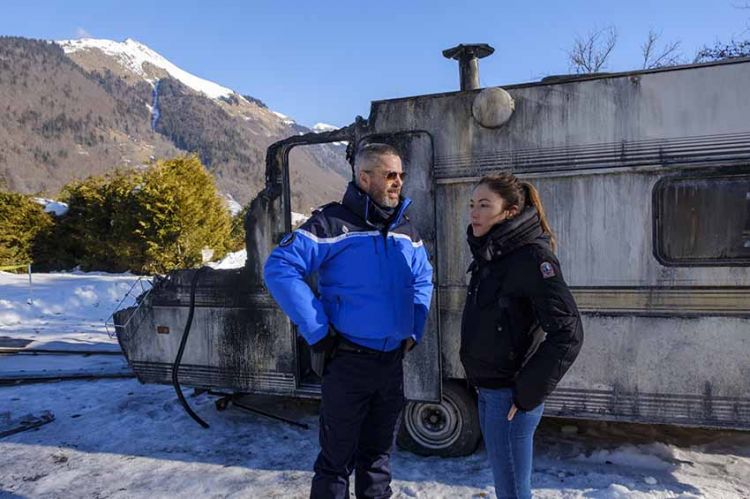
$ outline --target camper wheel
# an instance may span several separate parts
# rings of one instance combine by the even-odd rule
[[[464,384],[453,381],[448,381],[443,383],[443,394],[441,403],[408,402],[405,407],[397,440],[399,447],[420,455],[435,455],[445,457],[465,456],[474,453],[481,437],[476,401]]]

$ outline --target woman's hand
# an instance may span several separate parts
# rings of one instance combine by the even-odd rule
[[[507,420],[510,421],[513,419],[518,410],[515,404],[512,404],[512,405],[507,415]]]

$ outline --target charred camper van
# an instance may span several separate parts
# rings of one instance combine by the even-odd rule
[[[580,357],[545,405],[548,416],[750,430],[750,95],[750,58],[624,73],[547,78],[539,82],[479,89],[476,61],[493,50],[485,45],[461,45],[444,53],[461,63],[461,91],[372,102],[370,116],[333,132],[295,136],[271,145],[266,156],[266,188],[252,201],[246,221],[247,260],[244,268],[228,270],[180,270],[158,279],[150,293],[141,296],[138,305],[115,313],[118,340],[141,383],[171,383],[179,352],[179,381],[187,386],[236,393],[257,393],[299,397],[319,397],[319,379],[310,371],[308,348],[265,289],[261,273],[266,258],[283,235],[292,229],[289,157],[294,148],[344,140],[355,146],[369,141],[388,142],[401,151],[409,177],[403,190],[414,200],[413,214],[434,266],[435,292],[423,342],[406,357],[405,387],[408,399],[398,442],[416,452],[453,455],[472,453],[479,439],[476,409],[458,357],[461,312],[465,296],[470,255],[465,239],[471,188],[483,174],[507,169],[537,185],[559,243],[558,256],[582,313],[586,337]],[[188,323],[190,338],[181,344]]]

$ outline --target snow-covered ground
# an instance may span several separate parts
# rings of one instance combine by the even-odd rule
[[[243,250],[237,252],[233,252],[228,254],[222,259],[216,262],[211,262],[207,264],[209,266],[215,269],[224,269],[239,268],[244,266],[247,258],[247,252],[244,248]]]
[[[4,423],[30,413],[53,412],[56,420],[44,426],[0,439],[0,497],[306,497],[317,448],[317,402],[259,398],[252,403],[263,409],[310,425],[306,430],[232,407],[220,413],[213,406],[215,398],[204,394],[187,397],[193,407],[212,427],[204,431],[183,412],[171,386],[140,385],[135,379],[123,379],[0,386],[0,430]],[[544,498],[592,497],[597,498],[750,498],[750,434],[745,433],[545,419],[537,434],[533,484],[535,495]],[[28,276],[0,273],[0,337],[6,342],[33,340],[26,348],[57,344],[71,348],[114,347],[102,324],[137,276],[96,273],[33,274],[32,305],[28,305]],[[453,459],[425,458],[398,450],[394,456],[394,497],[494,497],[491,475],[483,449],[471,456]],[[28,355],[29,362],[48,363],[51,357]],[[0,379],[3,365],[16,357],[0,354]]]
[[[284,400],[260,400],[259,407],[310,425],[306,430],[231,407],[222,413],[215,410],[212,396],[188,397],[192,407],[212,426],[204,431],[183,412],[171,387],[139,385],[135,380],[81,381],[0,388],[0,407],[17,415],[51,410],[57,419],[38,430],[16,434],[0,441],[0,494],[30,497],[306,497],[317,448],[316,403]],[[533,485],[538,497],[664,498],[681,497],[741,498],[750,496],[750,439],[748,435],[701,431],[692,432],[630,425],[577,424],[578,433],[572,434],[569,421],[563,428],[558,421],[547,420],[539,431]],[[427,458],[397,450],[393,463],[395,497],[493,497],[492,480],[483,449],[471,456],[453,459]]]
[[[125,299],[123,306],[133,305],[136,296],[151,286],[147,279],[130,274],[88,273],[81,272],[61,273],[33,273],[30,282],[28,274],[13,274],[0,271],[0,336],[12,337],[18,339],[31,340],[35,348],[63,348],[77,345],[90,347],[105,345],[116,347],[116,340],[108,335],[105,323],[121,301]],[[131,295],[125,297],[132,287]]]

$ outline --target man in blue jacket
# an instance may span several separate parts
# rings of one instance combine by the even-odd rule
[[[427,317],[432,294],[432,268],[422,241],[406,213],[411,201],[401,196],[404,174],[398,150],[386,144],[372,143],[361,148],[356,155],[353,181],[349,185],[341,203],[330,203],[314,213],[302,226],[286,236],[270,255],[265,265],[264,278],[270,293],[294,323],[313,351],[330,357],[323,374],[320,422],[320,452],[315,463],[311,492],[313,498],[343,498],[349,496],[349,475],[355,470],[355,492],[357,497],[389,497],[391,493],[390,455],[403,403],[403,354],[420,341]],[[318,289],[316,294],[304,279],[316,271],[318,275]]]

